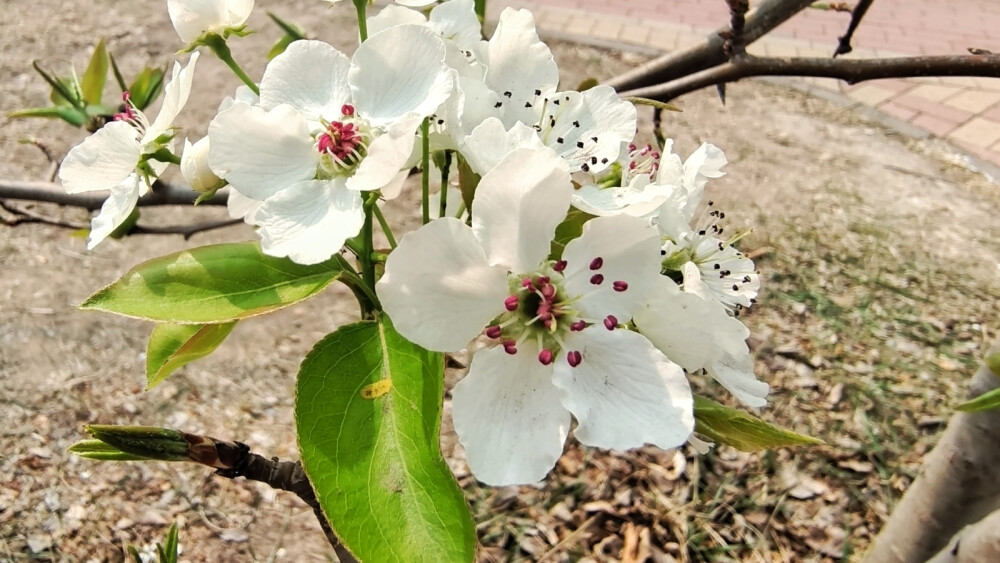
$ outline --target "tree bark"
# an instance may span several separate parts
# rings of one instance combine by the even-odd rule
[[[728,25],[720,28],[707,37],[705,42],[687,49],[667,54],[611,79],[605,83],[622,92],[673,80],[726,62],[728,58],[725,48],[727,35],[731,33],[731,29]],[[747,14],[741,36],[740,43],[745,46],[752,43],[785,21],[812,4],[814,0],[764,0]]]
[[[978,521],[998,508],[1000,496],[1000,408],[976,413],[956,413],[936,446],[925,459],[920,474],[907,491],[866,555],[865,561],[873,563],[922,563],[942,549],[952,536],[964,526]],[[969,398],[975,397],[1000,386],[1000,379],[984,364],[970,381]],[[997,337],[986,356],[1000,352],[1000,337]],[[998,559],[988,558],[974,561],[994,561]],[[997,522],[992,516],[987,522]]]
[[[974,563],[1000,561],[1000,510],[993,512],[985,518],[974,524],[965,527],[952,537],[946,546],[926,563]]]

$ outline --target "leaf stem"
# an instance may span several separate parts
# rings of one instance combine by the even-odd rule
[[[430,220],[429,183],[429,167],[430,163],[429,146],[429,118],[425,118],[421,125],[422,155],[422,219],[423,224],[427,224]]]
[[[448,181],[452,160],[452,152],[446,150],[444,153],[444,159],[441,171],[441,176],[439,217],[445,217],[447,208],[448,186]]]
[[[354,0],[354,4],[356,9],[360,41],[363,43],[368,37],[366,14],[366,10],[369,0]]]
[[[397,245],[397,243],[392,231],[379,207],[376,205],[372,207],[374,215],[387,239],[390,248],[395,249]]]
[[[231,69],[234,73],[254,94],[259,95],[259,89],[257,85],[243,70],[233,58],[230,50],[225,40],[217,34],[207,34],[204,39],[204,44],[210,48],[215,55]]]
[[[361,268],[361,285],[365,291],[366,299],[359,298],[363,318],[371,318],[376,309],[377,299],[372,299],[375,283],[375,274],[372,256],[374,250],[373,237],[373,221],[374,211],[379,195],[377,191],[371,191],[363,203],[364,221],[360,235],[361,243],[361,252],[357,255]]]

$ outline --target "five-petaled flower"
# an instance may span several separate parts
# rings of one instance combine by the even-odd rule
[[[65,189],[72,194],[90,191],[109,190],[110,195],[93,221],[87,249],[92,249],[125,221],[132,212],[140,197],[148,191],[153,180],[166,169],[167,163],[152,158],[156,152],[170,147],[173,135],[172,122],[186,103],[190,92],[198,53],[193,53],[187,66],[183,68],[175,62],[171,81],[166,85],[162,106],[155,120],[150,124],[146,116],[129,101],[127,92],[123,95],[125,110],[69,152],[61,164],[59,177]]]
[[[403,25],[376,34],[363,43],[350,59],[326,43],[315,41],[296,41],[269,63],[260,84],[260,105],[235,104],[220,113],[209,126],[209,165],[243,196],[262,202],[252,219],[259,228],[264,252],[306,264],[319,263],[339,251],[345,240],[357,234],[364,221],[361,192],[382,189],[383,193],[399,189],[406,177],[419,123],[442,103],[451,91],[452,77],[444,61],[445,49],[441,39],[424,26]]]
[[[549,148],[515,150],[484,176],[477,189],[471,228],[455,218],[438,219],[405,236],[388,259],[384,276],[377,285],[378,295],[400,334],[431,350],[457,351],[481,333],[498,345],[476,352],[467,375],[453,390],[454,424],[473,472],[481,481],[495,485],[535,482],[543,478],[561,454],[572,416],[579,422],[574,434],[582,444],[623,450],[649,443],[668,449],[683,444],[693,429],[692,395],[684,371],[627,324],[660,284],[659,235],[647,222],[626,216],[598,218],[587,223],[581,236],[567,244],[560,260],[549,260],[550,241],[569,206],[572,185],[566,163]]]

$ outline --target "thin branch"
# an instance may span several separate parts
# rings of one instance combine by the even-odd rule
[[[0,201],[0,207],[15,217],[12,219],[6,220],[0,217],[0,224],[11,227],[23,224],[33,223],[42,224],[75,230],[89,228],[90,225],[66,222],[38,215],[26,210],[15,207],[1,200]]]
[[[923,76],[957,76],[1000,77],[1000,55],[962,55],[906,57],[875,59],[777,58],[750,56],[662,84],[623,92],[622,97],[641,97],[664,102],[668,102],[684,94],[709,86],[755,76],[800,76],[838,78],[852,84],[873,79],[900,78]]]
[[[327,538],[342,563],[358,563],[356,558],[350,552],[339,540],[323,513],[314,491],[302,467],[300,462],[282,461],[275,457],[269,459],[251,452],[249,446],[240,442],[228,442],[205,436],[194,435],[185,433],[184,435],[189,444],[188,454],[190,460],[216,469],[216,475],[232,479],[243,477],[249,480],[265,483],[273,488],[291,492],[312,508]]]
[[[730,28],[724,42],[723,49],[727,56],[732,60],[745,53],[746,44],[744,40],[745,20],[747,11],[749,10],[749,0],[726,0],[730,11]]]
[[[839,43],[833,55],[834,58],[840,55],[850,53],[853,49],[851,42],[855,31],[860,24],[862,19],[874,0],[860,0],[854,9],[851,13],[851,19],[845,35],[839,38]]]
[[[723,63],[728,59],[724,49],[724,35],[731,29],[728,25],[717,30],[707,37],[704,42],[686,49],[665,55],[626,72],[605,82],[619,91],[632,90],[674,80]],[[764,0],[752,10],[748,12],[742,34],[744,45],[749,45],[785,21],[812,4],[812,0]]]
[[[211,221],[187,225],[175,225],[159,227],[153,226],[136,225],[129,231],[128,235],[139,234],[181,234],[185,240],[190,239],[193,235],[234,225],[243,223],[243,219],[229,219],[227,220]]]
[[[91,210],[100,209],[107,197],[103,192],[76,194],[67,194],[61,185],[51,182],[0,180],[0,199],[8,199],[52,203]],[[199,195],[190,189],[157,180],[153,185],[151,192],[139,200],[138,206],[192,205]],[[198,205],[225,205],[228,195],[224,190],[207,200],[203,201]]]

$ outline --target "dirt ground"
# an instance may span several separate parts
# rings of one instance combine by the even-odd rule
[[[727,214],[730,230],[756,228],[742,248],[756,254],[764,279],[758,303],[746,317],[760,377],[773,385],[770,403],[760,416],[826,440],[826,447],[744,454],[722,446],[707,456],[650,449],[615,454],[571,445],[554,473],[539,487],[489,489],[469,477],[449,433],[442,442],[478,518],[482,560],[845,561],[859,557],[915,474],[999,322],[996,315],[1000,258],[1000,188],[972,171],[946,145],[910,141],[826,102],[758,82],[731,86],[725,108],[708,92],[680,99],[684,112],[666,116],[665,129],[685,154],[707,140],[726,150],[729,175],[710,184],[710,196]],[[295,459],[292,389],[298,364],[315,341],[357,315],[345,292],[334,287],[301,306],[243,323],[215,354],[176,373],[151,392],[144,392],[144,348],[151,324],[74,309],[83,299],[142,260],[201,244],[251,239],[252,232],[242,225],[184,240],[177,236],[139,236],[107,241],[91,252],[66,230],[37,224],[0,230],[0,561],[123,561],[123,543],[145,546],[161,538],[172,521],[180,524],[184,561],[333,561],[312,512],[296,499],[255,483],[221,479],[198,467],[157,463],[110,464],[77,459],[66,452],[86,423],[159,425],[246,442],[258,453]],[[0,111],[44,104],[48,90],[29,67],[34,58],[59,71],[84,66],[95,38],[103,35],[127,76],[148,61],[165,63],[179,46],[161,3],[11,1],[0,12]],[[263,12],[269,9],[304,26],[314,36],[350,51],[354,26],[348,3],[331,8],[321,1],[260,1],[249,25],[260,32],[235,43],[234,53],[252,76],[260,76],[264,52],[278,34]],[[17,141],[31,135],[61,154],[84,136],[56,122],[5,121],[0,179],[40,180],[49,166],[36,149]],[[199,62],[191,101],[180,120],[192,139],[202,135],[222,95],[238,84],[221,64],[206,55]],[[606,77],[641,60],[639,56],[559,44],[554,49],[571,86],[586,76]],[[144,222],[177,223],[217,216],[219,209],[184,209],[146,212]],[[86,212],[20,204],[37,212],[84,223]]]

